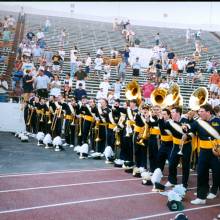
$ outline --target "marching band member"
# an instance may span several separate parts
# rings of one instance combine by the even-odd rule
[[[220,119],[213,115],[213,110],[210,104],[205,104],[200,106],[199,113],[200,118],[194,121],[189,128],[190,128],[187,134],[185,134],[183,138],[186,139],[190,136],[191,137],[197,133],[199,140],[200,153],[199,153],[197,173],[198,173],[197,180],[197,198],[190,203],[197,205],[202,204],[206,204],[206,199],[215,199],[220,183],[220,163],[217,157],[213,154],[213,150],[220,144]],[[211,168],[213,176],[213,184],[209,193],[209,169]]]
[[[161,112],[161,107],[158,105],[154,105],[151,110],[152,110],[152,113],[149,120],[150,131],[149,142],[148,140],[149,150],[149,155],[150,167],[150,171],[152,174],[157,167],[157,159],[158,149],[160,146],[160,142],[159,138],[160,132],[158,125],[160,112]]]
[[[107,144],[107,128],[108,122],[107,124],[108,117],[108,113],[109,115],[110,110],[108,106],[108,101],[105,99],[101,99],[100,101],[100,105],[98,105],[97,110],[98,110],[96,114],[96,122],[98,122],[97,127],[98,125],[97,136],[98,140],[97,141],[97,152],[102,154],[104,151]]]
[[[188,122],[186,118],[181,118],[182,110],[182,108],[178,107],[173,107],[171,111],[171,115],[172,119],[167,122],[167,127],[171,132],[173,136],[173,148],[170,156],[169,165],[169,169],[168,182],[164,185],[168,187],[175,185],[176,183],[177,185],[177,167],[181,156],[180,155],[180,150],[182,147],[182,152],[183,156],[182,161],[182,174],[183,172],[182,179],[182,183],[185,188],[189,187],[188,186],[188,182],[190,167],[190,160],[192,147],[191,146],[191,141],[189,140],[182,140],[182,137],[184,133],[182,126],[184,126]]]
[[[124,155],[124,162],[123,167],[125,170],[126,171],[132,171],[133,169],[134,164],[135,160],[135,156],[134,155],[135,153],[132,139],[135,121],[135,116],[138,112],[137,104],[137,100],[135,99],[131,100],[130,99],[129,106],[126,110],[126,126],[124,130],[124,135],[122,141],[122,151]]]
[[[133,170],[133,176],[140,177],[141,172],[140,168],[144,169],[143,170],[147,168],[147,150],[148,144],[149,130],[149,126],[147,122],[147,120],[149,117],[149,107],[146,105],[142,105],[138,113],[136,114],[135,119],[134,131],[133,142],[135,152],[135,167]]]
[[[171,131],[166,128],[166,125],[169,120],[171,120],[171,113],[169,109],[165,108],[166,109],[162,109],[159,120],[159,126],[161,137],[161,144],[158,152],[157,159],[157,168],[160,168],[162,172],[164,169],[165,163],[167,159],[169,162],[171,152],[173,145],[173,139]]]

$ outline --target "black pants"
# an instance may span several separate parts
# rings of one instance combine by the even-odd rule
[[[91,123],[93,122],[86,120],[85,119],[83,125],[82,140],[83,145],[84,143],[88,143],[88,138],[91,127]]]
[[[183,151],[182,149],[183,154],[182,159],[182,183],[185,188],[189,187],[188,186],[188,181],[190,169],[190,160],[192,147],[191,146],[191,142],[190,142],[183,145]],[[178,155],[179,149],[180,151],[179,145],[174,144],[171,152],[169,164],[169,174],[168,178],[169,182],[173,184],[177,184],[177,167],[179,163],[181,157],[182,156]]]
[[[149,147],[149,154],[150,168],[150,172],[152,172],[152,174],[157,167],[157,159],[158,149],[158,145],[157,141],[158,143],[157,136],[155,135],[151,135],[149,139],[149,143],[148,141]]]
[[[39,97],[48,98],[48,90],[46,89],[38,89],[37,92],[37,94]]]
[[[123,132],[122,142],[121,149],[121,153],[120,157],[121,157],[120,159],[127,161],[133,161],[133,147],[132,136],[127,137],[125,136],[126,134],[126,129],[124,129]]]
[[[101,140],[97,142],[97,152],[102,153],[104,152],[106,146],[107,136],[107,130],[106,126],[102,125],[99,125],[98,127],[99,131],[98,135],[100,139]]]
[[[170,160],[170,156],[173,145],[173,142],[172,141],[168,141],[166,142],[162,141],[161,144],[160,148],[158,152],[157,159],[157,167],[161,169],[162,172],[164,169],[165,163],[168,158],[168,162]]]
[[[209,168],[211,168],[212,169],[213,181],[212,187],[210,191],[214,194],[217,194],[220,183],[220,164],[219,159],[215,156],[213,154],[211,149],[202,149],[201,147],[198,160],[197,174],[198,172],[197,181],[197,197],[201,199],[206,199],[206,197],[209,191]]]
[[[138,69],[133,69],[133,76],[139,76],[140,72],[140,70]]]

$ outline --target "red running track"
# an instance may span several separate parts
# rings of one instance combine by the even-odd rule
[[[96,220],[103,219],[109,220],[122,219],[169,219],[177,215],[166,207],[167,197],[163,196],[158,193],[152,192],[152,186],[145,186],[141,184],[141,179],[132,177],[132,175],[124,172],[122,169],[112,168],[114,169],[106,169],[82,171],[54,172],[42,174],[14,175],[8,175],[0,176],[0,219],[3,220],[40,220],[44,219],[63,220],[77,220],[92,219]],[[188,216],[190,220],[210,220],[220,212],[220,199],[218,198],[207,202],[207,204],[202,206],[193,206],[189,202],[196,197],[193,194],[196,184],[196,175],[190,176],[189,187],[193,189],[187,193],[183,203],[185,208],[184,212]],[[162,180],[165,182],[166,178]]]

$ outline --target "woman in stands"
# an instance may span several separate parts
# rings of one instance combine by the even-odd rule
[[[53,96],[57,97],[61,95],[61,80],[60,82],[59,77],[58,75],[54,75],[54,81],[53,79],[50,85],[51,87],[50,95]]]

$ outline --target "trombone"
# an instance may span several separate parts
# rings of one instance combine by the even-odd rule
[[[51,130],[54,131],[56,126],[57,120],[57,119],[61,117],[62,109],[62,107],[58,108],[60,109],[56,109],[54,115],[55,113],[51,126]]]
[[[34,107],[31,108],[31,112],[28,116],[27,125],[28,127],[30,125],[32,116],[34,111]]]
[[[149,131],[149,127],[147,123],[145,123],[144,127],[144,131],[142,135],[141,136],[140,140],[136,142],[138,145],[145,146],[144,141],[145,140],[149,137],[150,133]]]
[[[101,140],[99,136],[99,121],[97,121],[95,127],[95,135],[96,139],[95,137],[95,142],[97,142],[101,141]]]

